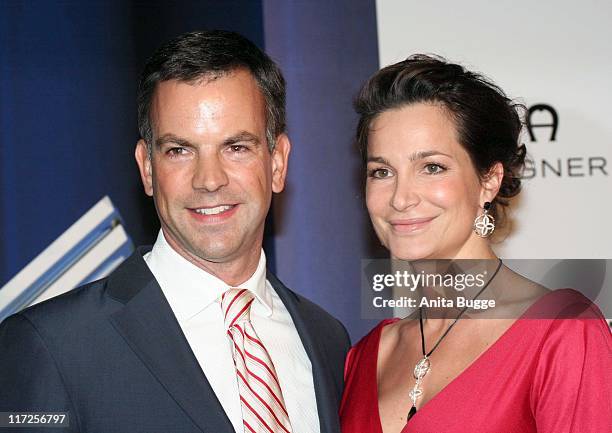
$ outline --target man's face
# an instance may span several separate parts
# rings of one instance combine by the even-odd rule
[[[290,143],[284,134],[277,139],[275,150],[270,152],[266,140],[265,100],[252,75],[245,70],[238,70],[211,80],[205,79],[195,83],[187,83],[174,80],[162,82],[157,86],[152,103],[151,112],[153,131],[152,154],[149,160],[145,142],[139,140],[136,153],[146,194],[153,196],[164,234],[170,245],[180,254],[192,262],[210,271],[221,265],[248,265],[258,261],[262,242],[265,218],[269,208],[272,192],[279,192],[283,189]]]

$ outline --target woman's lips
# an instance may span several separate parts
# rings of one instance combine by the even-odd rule
[[[390,223],[393,228],[393,230],[399,233],[411,233],[419,231],[425,229],[428,225],[435,217],[424,217],[422,218],[400,219],[395,219],[390,221]]]

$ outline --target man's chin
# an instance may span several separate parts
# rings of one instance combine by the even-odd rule
[[[169,237],[165,234],[166,239],[169,245],[179,254],[194,264],[217,263],[222,263],[229,260],[237,248],[226,241],[222,241],[208,238],[188,239],[183,239],[176,241],[173,237]]]
[[[197,260],[203,262],[208,262],[217,264],[226,262],[231,261],[231,258],[236,255],[235,253],[235,249],[231,248],[226,245],[222,245],[211,247],[210,243],[204,248],[196,248],[191,250],[192,256]]]

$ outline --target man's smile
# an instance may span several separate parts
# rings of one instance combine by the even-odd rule
[[[192,216],[199,222],[214,223],[218,223],[223,222],[235,214],[239,206],[238,204],[225,204],[212,207],[188,208]]]
[[[229,210],[235,207],[235,205],[219,205],[219,206],[203,208],[194,209],[194,211],[200,214],[209,215],[216,215]]]

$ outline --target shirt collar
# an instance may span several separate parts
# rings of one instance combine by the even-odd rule
[[[221,295],[231,287],[215,276],[198,267],[184,258],[171,247],[160,230],[156,241],[150,253],[144,257],[147,264],[158,282],[174,313],[179,321],[187,321],[214,303],[218,303]],[[259,304],[263,306],[262,314],[269,317],[272,313],[272,297],[266,281],[266,258],[262,249],[257,268],[250,278],[237,286],[252,292]]]

